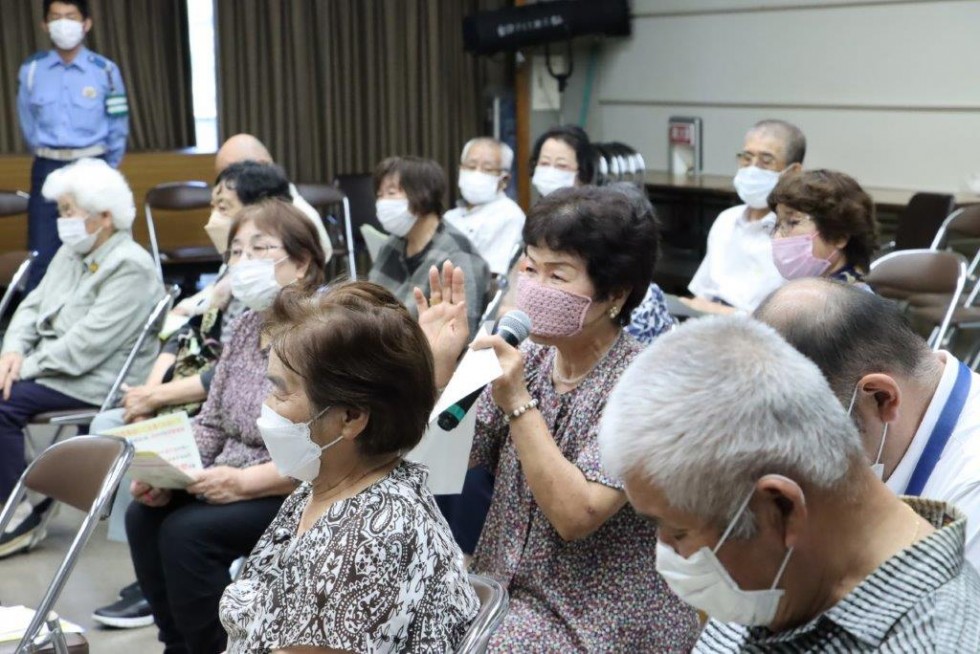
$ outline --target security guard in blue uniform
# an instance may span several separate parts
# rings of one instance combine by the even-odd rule
[[[32,267],[27,290],[33,289],[41,279],[51,259],[61,244],[56,231],[57,208],[55,204],[44,200],[41,191],[44,181],[51,172],[83,157],[101,157],[114,167],[118,167],[124,155],[129,128],[127,98],[119,69],[114,63],[88,50],[83,44],[85,34],[92,28],[88,0],[44,0],[45,22],[43,26],[54,44],[54,49],[34,54],[20,67],[17,110],[25,141],[35,157],[32,167],[28,230],[28,247],[39,254]]]

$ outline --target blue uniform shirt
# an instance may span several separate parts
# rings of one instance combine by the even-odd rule
[[[25,140],[32,151],[39,147],[77,149],[100,145],[105,146],[107,163],[117,168],[124,155],[129,126],[124,84],[117,65],[83,47],[71,63],[66,65],[55,50],[35,54],[22,65],[19,72],[19,88],[17,100],[18,115]]]

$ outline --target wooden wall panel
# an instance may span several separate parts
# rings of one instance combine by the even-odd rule
[[[199,180],[212,183],[215,175],[213,167],[214,153],[199,154],[194,152],[172,151],[168,152],[147,152],[126,154],[121,169],[131,186],[137,206],[137,218],[134,224],[134,237],[145,246],[149,246],[143,207],[143,201],[147,191],[158,183],[188,180]],[[168,222],[168,212],[154,212],[158,239],[162,249],[179,246],[206,245],[210,243],[203,229],[208,217],[208,210],[203,210],[192,216],[182,216],[180,222]],[[0,156],[0,189],[29,191],[31,158],[27,156]],[[0,252],[26,248],[26,216],[0,218]]]

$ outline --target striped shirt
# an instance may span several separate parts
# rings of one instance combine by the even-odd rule
[[[937,529],[933,534],[887,560],[838,603],[810,622],[797,628],[775,633],[765,627],[746,627],[710,620],[693,651],[700,653],[740,652],[937,652],[980,652],[980,577],[971,565],[964,565],[965,515],[950,505],[940,502],[908,497],[903,500]]]
[[[476,334],[480,317],[487,302],[490,274],[487,264],[461,232],[445,222],[441,222],[429,242],[421,251],[411,257],[406,255],[407,239],[391,235],[384,244],[375,259],[369,274],[369,280],[386,288],[405,304],[413,316],[418,315],[413,293],[415,287],[419,287],[428,298],[430,291],[428,273],[432,265],[440,269],[447,259],[464,270],[467,315],[471,334]]]

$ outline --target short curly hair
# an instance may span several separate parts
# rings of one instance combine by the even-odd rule
[[[826,241],[848,240],[843,252],[849,265],[867,273],[878,246],[879,232],[873,200],[851,176],[835,171],[819,169],[783,176],[768,198],[768,206],[774,213],[780,204],[810,216],[816,225],[818,234]]]
[[[533,205],[524,225],[523,238],[525,244],[578,255],[585,261],[588,275],[596,290],[596,300],[606,300],[617,291],[628,290],[627,298],[616,320],[624,326],[629,323],[632,312],[642,301],[652,280],[658,253],[659,234],[653,206],[639,191],[628,190],[624,184],[606,187],[586,186],[561,189],[542,198]]]

